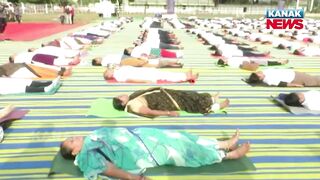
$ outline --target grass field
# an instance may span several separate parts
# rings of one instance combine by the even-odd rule
[[[56,13],[52,14],[24,14],[22,18],[22,21],[25,22],[50,22],[55,21],[59,22],[59,16],[62,14]],[[79,22],[85,24],[93,22],[100,19],[96,13],[77,13],[79,14],[75,14],[75,22]]]

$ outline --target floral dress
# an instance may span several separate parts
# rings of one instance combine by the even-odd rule
[[[86,178],[91,179],[96,179],[98,175],[104,173],[108,168],[106,162],[113,163],[116,167],[129,172],[139,174],[144,172],[146,168],[154,167],[164,165],[169,165],[189,167],[197,167],[211,164],[221,162],[225,155],[223,151],[218,149],[216,140],[202,138],[185,132],[174,131],[149,128],[138,128],[131,131],[125,128],[102,128],[95,131],[90,135],[85,138],[83,146],[80,152],[76,157],[75,163],[81,170]]]

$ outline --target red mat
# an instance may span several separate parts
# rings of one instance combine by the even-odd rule
[[[6,28],[3,34],[0,34],[0,40],[4,40],[23,41],[30,41],[42,38],[57,33],[61,32],[81,26],[83,24],[75,24],[71,25],[67,24],[63,25],[59,23],[20,23],[22,24],[14,23],[8,23]]]

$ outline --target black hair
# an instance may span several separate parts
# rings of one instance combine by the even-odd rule
[[[280,49],[285,49],[286,48],[283,44],[279,44],[278,47]]]
[[[130,56],[130,54],[127,48],[125,49],[124,50],[123,54],[129,56]]]
[[[98,63],[96,59],[92,59],[92,65],[95,66],[101,66],[101,63]]]
[[[291,106],[302,106],[302,105],[299,100],[299,95],[298,97],[297,93],[291,93],[287,95],[286,96],[284,99],[285,104]]]
[[[213,50],[216,51],[217,49],[217,47],[213,45],[209,48],[209,50]]]
[[[218,65],[222,66],[226,66],[227,65],[224,60],[223,62],[223,59],[219,59],[217,62]]]
[[[60,152],[63,158],[71,160],[74,160],[75,158],[76,157],[72,154],[72,150],[69,148],[65,147],[63,141],[60,145]]]
[[[113,97],[113,107],[118,110],[120,111],[124,111],[125,107],[122,103],[123,103],[119,98],[115,97],[114,99]]]
[[[258,75],[256,73],[252,73],[249,78],[249,80],[248,78],[249,83],[258,83],[262,80],[260,80]]]
[[[28,52],[32,52],[32,49],[30,48],[29,47]]]
[[[13,56],[9,56],[9,61],[10,63],[14,63],[14,59]]]

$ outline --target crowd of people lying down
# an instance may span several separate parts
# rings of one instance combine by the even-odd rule
[[[192,70],[183,70],[183,44],[173,31],[163,29],[163,23],[167,22],[175,28],[186,28],[188,32],[195,35],[199,41],[208,46],[216,60],[216,67],[223,67],[240,68],[251,72],[246,81],[254,84],[263,83],[269,86],[290,87],[320,87],[320,77],[286,68],[275,69],[267,66],[277,66],[282,67],[289,64],[291,60],[273,58],[271,52],[259,52],[257,47],[251,46],[244,41],[258,41],[271,46],[280,38],[302,46],[294,51],[304,52],[295,54],[310,56],[318,55],[303,45],[301,34],[293,32],[289,38],[289,32],[271,31],[266,31],[260,21],[246,20],[235,20],[227,18],[207,19],[199,19],[194,17],[185,23],[176,18],[169,19],[153,18],[145,18],[139,28],[143,28],[132,46],[124,47],[123,52],[108,54],[102,57],[96,57],[90,61],[92,66],[102,66],[106,69],[102,75],[107,83],[146,83],[151,85],[165,83],[195,83],[200,75]],[[246,155],[250,150],[249,142],[238,145],[240,134],[238,129],[230,139],[222,141],[200,137],[187,132],[150,128],[138,128],[134,129],[118,128],[100,128],[85,136],[77,136],[68,138],[61,143],[60,152],[64,158],[73,160],[87,179],[97,179],[99,175],[122,179],[145,180],[149,178],[142,175],[146,168],[167,165],[189,167],[198,167],[218,163],[228,159],[238,159]],[[17,82],[17,87],[4,87],[0,90],[0,94],[38,92],[47,92],[63,78],[72,75],[72,66],[86,64],[85,58],[91,45],[103,43],[104,39],[123,28],[124,24],[130,22],[132,18],[120,18],[120,19],[70,34],[62,38],[43,43],[39,48],[31,48],[24,52],[17,53],[9,57],[9,62],[0,67],[3,84],[13,80]],[[214,113],[229,107],[230,99],[219,100],[219,93],[212,94],[186,90],[176,90],[157,86],[150,88],[136,91],[129,94],[118,95],[112,99],[114,109],[130,113],[147,118],[153,118],[161,116],[178,117],[181,111],[206,115],[210,113]],[[285,103],[291,106],[302,106],[309,109],[320,111],[320,91],[309,91],[307,92],[293,92],[285,97]],[[308,21],[307,30],[308,38],[312,39],[312,43],[316,44],[319,27],[319,23],[315,21]],[[0,118],[10,112],[10,108],[4,108],[0,113]],[[182,70],[173,71],[161,68],[178,68]],[[283,49],[297,48],[297,45],[287,46]],[[48,81],[37,81],[42,78],[53,79]],[[257,71],[262,66],[266,67],[262,70]]]
[[[8,58],[8,62],[0,66],[0,74],[1,76],[0,81],[2,85],[0,88],[0,94],[3,95],[10,94],[29,93],[48,92],[60,84],[60,79],[72,75],[72,67],[81,64],[85,64],[85,57],[90,53],[89,50],[92,45],[98,45],[104,42],[104,40],[112,34],[122,29],[125,24],[131,22],[132,18],[121,18],[117,20],[104,22],[100,25],[88,28],[77,32],[71,33],[63,37],[47,42],[42,43],[40,47],[31,47],[25,51],[13,54]]]
[[[278,30],[266,29],[265,23],[265,19],[247,19],[235,20],[231,18],[199,19],[195,17],[190,17],[189,21],[197,25],[196,28],[187,29],[186,31],[197,36],[204,45],[209,45],[211,50],[213,51],[212,55],[219,59],[216,62],[218,67],[240,68],[246,70],[253,71],[245,81],[251,84],[262,84],[267,86],[290,87],[320,87],[320,78],[319,74],[309,74],[292,69],[292,67],[288,67],[290,59],[284,59],[274,58],[270,52],[260,52],[256,46],[249,45],[247,42],[257,42],[262,44],[271,48],[287,49],[289,54],[295,55],[299,58],[303,58],[303,56],[314,57],[314,60],[319,60],[320,52],[319,43],[320,45],[320,33],[319,35],[320,24],[319,20],[305,19],[305,29],[301,30]],[[305,92],[293,92],[289,94],[284,98],[284,102],[290,106],[296,106],[303,107],[310,110],[320,110],[320,91],[308,90]],[[265,68],[258,70],[261,66]]]

